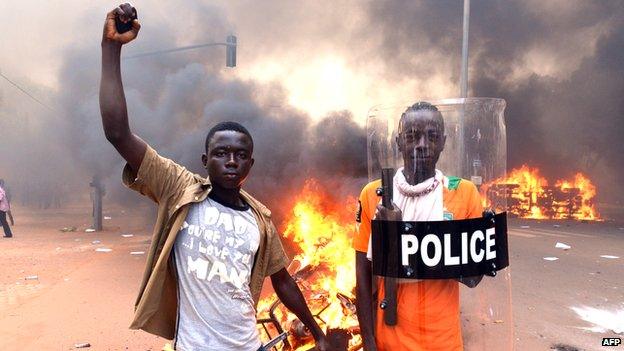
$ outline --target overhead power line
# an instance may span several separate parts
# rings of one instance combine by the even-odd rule
[[[19,86],[19,85],[11,80],[3,74],[0,71],[0,77],[4,78],[4,79],[16,88],[36,102],[42,106],[50,110],[50,111],[54,111],[54,109],[53,109],[35,97],[23,88]]]

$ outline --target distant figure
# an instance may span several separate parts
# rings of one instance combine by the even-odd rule
[[[12,238],[12,233],[9,224],[7,221],[7,212],[9,215],[10,220],[11,218],[11,223],[14,224],[13,218],[10,212],[10,203],[7,194],[4,189],[4,180],[0,178],[0,224],[2,225],[4,232],[4,238]]]
[[[102,199],[105,194],[105,186],[101,181],[99,175],[94,175],[92,181],[89,185],[94,189],[90,193],[93,205],[92,218],[93,216],[93,228],[97,231],[102,231],[102,218],[103,220],[102,211]]]

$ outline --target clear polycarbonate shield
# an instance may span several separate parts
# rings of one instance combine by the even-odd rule
[[[374,107],[369,112],[367,123],[368,173],[370,182],[384,179],[376,190],[381,203],[381,195],[390,191],[394,206],[402,211],[402,220],[393,222],[372,214],[370,258],[378,287],[376,333],[377,344],[382,349],[513,350],[513,330],[510,269],[508,265],[506,227],[506,191],[491,186],[491,182],[506,175],[506,134],[504,118],[505,100],[492,98],[465,98],[420,102],[416,100],[408,103]],[[423,168],[434,167],[436,171],[422,173]]]

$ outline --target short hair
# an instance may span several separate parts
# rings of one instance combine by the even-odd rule
[[[205,144],[205,148],[207,152],[209,145],[212,138],[217,132],[222,131],[232,131],[239,132],[248,136],[251,142],[252,147],[253,149],[253,139],[251,135],[247,129],[242,125],[236,122],[230,121],[221,122],[212,127],[208,133],[206,137]]]
[[[403,122],[407,114],[423,110],[437,112],[440,116],[440,122],[442,131],[444,131],[444,120],[441,114],[436,106],[428,102],[424,101],[420,101],[408,107],[402,114],[399,121],[398,128],[398,132],[401,133],[403,128]]]

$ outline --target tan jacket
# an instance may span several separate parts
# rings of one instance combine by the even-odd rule
[[[178,305],[177,296],[177,277],[171,253],[177,235],[186,217],[191,204],[203,201],[212,189],[209,180],[193,173],[169,159],[159,156],[149,145],[136,176],[127,164],[123,171],[123,181],[126,186],[141,193],[158,203],[158,213],[152,236],[152,241],[147,258],[146,267],[138,296],[135,305],[135,315],[130,329],[141,329],[168,339],[174,339]],[[260,242],[255,258],[250,280],[250,289],[255,303],[257,306],[264,278],[287,266],[289,261],[285,253],[276,229],[271,220],[271,213],[266,207],[243,190],[240,196],[250,205],[259,226]]]

